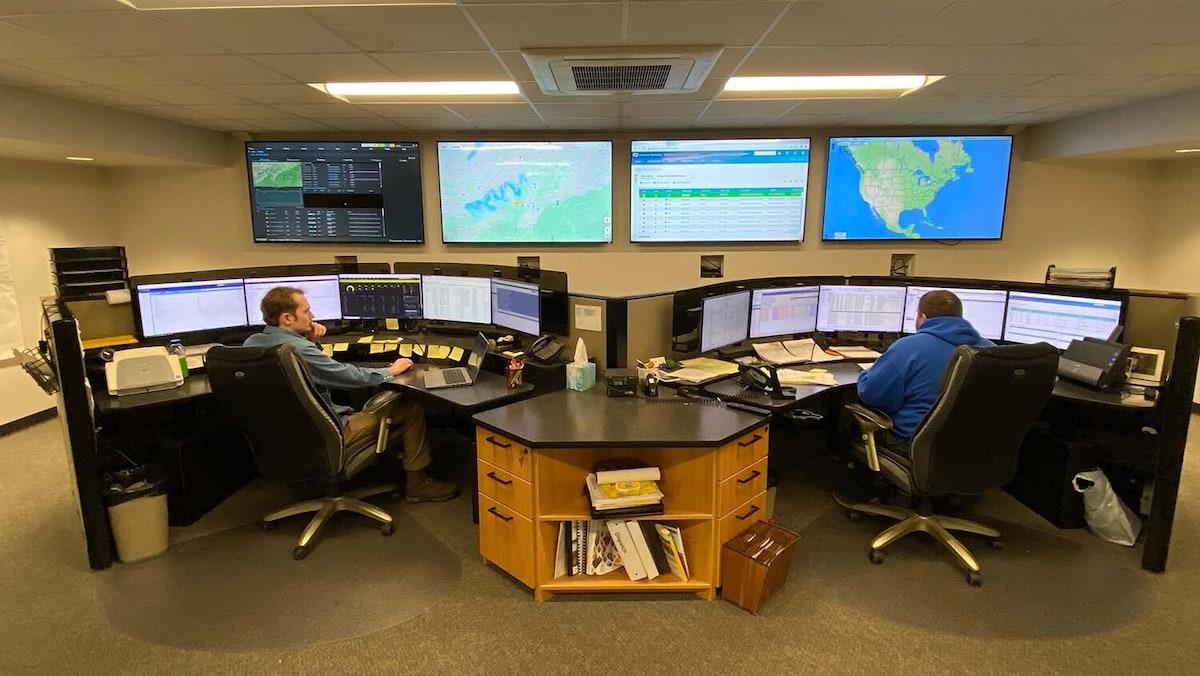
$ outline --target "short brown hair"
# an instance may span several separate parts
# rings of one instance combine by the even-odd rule
[[[945,290],[936,290],[925,293],[920,299],[918,306],[918,312],[928,318],[947,316],[962,317],[963,313],[963,307],[960,299],[952,292]]]
[[[302,289],[286,286],[279,286],[271,289],[263,298],[260,304],[263,320],[268,325],[277,326],[280,315],[284,313],[296,313],[300,307],[295,295],[304,293]]]

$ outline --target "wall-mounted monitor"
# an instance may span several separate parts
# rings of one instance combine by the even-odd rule
[[[136,287],[136,297],[140,334],[146,338],[168,336],[191,332],[247,326],[247,320],[243,281],[239,278],[199,281],[141,284]]]
[[[245,308],[250,325],[261,325],[265,324],[261,309],[262,299],[271,289],[282,286],[298,288],[304,293],[310,304],[314,319],[318,321],[337,320],[342,319],[342,311],[338,275],[321,275],[285,277],[245,278]]]
[[[821,285],[819,294],[817,330],[822,332],[841,331],[898,333],[902,328],[907,287],[893,286]]]
[[[1061,349],[1067,348],[1072,340],[1088,337],[1106,339],[1121,322],[1122,301],[1115,299],[1034,293],[1010,291],[1003,338],[1008,341],[1023,343],[1046,342]]]
[[[703,353],[737,343],[747,338],[748,331],[751,294],[749,290],[709,297],[703,300],[700,339],[700,348]]]
[[[343,319],[354,320],[362,319],[371,320],[392,318],[409,320],[422,318],[421,276],[417,274],[388,274],[342,274],[338,276]]]
[[[424,234],[419,145],[415,143],[277,141],[246,143],[246,152],[254,242],[350,243],[367,244],[423,243]]]
[[[1002,336],[1008,292],[1003,290],[915,286],[911,286],[907,289],[903,333],[916,333],[915,321],[921,297],[931,291],[939,289],[947,290],[955,294],[963,304],[963,317],[985,338],[998,341]]]
[[[491,282],[491,311],[492,323],[499,327],[535,336],[540,335],[540,297],[538,285],[529,283],[493,278]]]
[[[816,326],[819,290],[819,286],[799,286],[794,287],[753,289],[752,294],[749,336],[751,339],[813,332]]]
[[[808,180],[810,139],[685,140],[633,141],[631,152],[631,240],[637,242],[802,241]]]
[[[609,243],[612,235],[612,145],[610,141],[557,141],[553,142],[438,142],[438,158],[443,242],[450,243]]]
[[[987,240],[1001,239],[1012,149],[1011,136],[909,136],[901,137],[835,137],[830,139],[822,240],[890,240],[894,239]]]
[[[422,275],[422,298],[424,319],[485,324],[491,324],[491,280],[487,278],[479,278],[443,275]]]

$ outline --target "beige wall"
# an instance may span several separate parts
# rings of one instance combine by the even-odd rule
[[[726,277],[739,278],[795,274],[886,274],[890,252],[917,253],[917,274],[1040,280],[1050,262],[1065,266],[1119,266],[1119,284],[1138,287],[1148,284],[1146,259],[1150,246],[1143,233],[1150,227],[1148,208],[1156,178],[1154,166],[1138,162],[1031,163],[1017,159],[1014,163],[1004,241],[941,245],[936,243],[822,244],[819,238],[823,202],[826,137],[814,135],[806,241],[800,244],[682,246],[629,244],[629,136],[614,136],[614,243],[602,246],[447,246],[440,242],[435,139],[422,139],[426,244],[419,246],[254,245],[251,238],[244,163],[217,169],[114,169],[112,176],[116,214],[133,273],[142,274],[258,264],[331,261],[334,254],[357,253],[361,260],[384,261],[423,259],[514,264],[517,255],[539,254],[543,268],[568,271],[572,291],[615,295],[667,290],[697,285],[700,253],[726,253]]]
[[[1182,159],[1162,163],[1151,212],[1154,228],[1149,259],[1150,276],[1154,287],[1200,293],[1200,190],[1200,159]]]
[[[9,257],[15,284],[26,346],[33,346],[40,337],[40,298],[53,293],[48,251],[50,247],[114,244],[116,237],[112,224],[110,194],[102,171],[93,168],[33,162],[7,161],[0,164],[0,224],[7,233]],[[54,399],[44,394],[17,365],[0,366],[0,425],[54,406]]]

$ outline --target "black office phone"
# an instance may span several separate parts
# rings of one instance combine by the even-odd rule
[[[564,346],[559,342],[551,334],[547,334],[540,337],[530,345],[526,352],[539,361],[544,362],[548,362],[558,355],[562,350]]]

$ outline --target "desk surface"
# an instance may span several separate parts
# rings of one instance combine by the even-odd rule
[[[802,404],[804,399],[815,396],[836,388],[855,385],[862,370],[858,363],[849,362],[826,362],[828,363],[790,366],[785,368],[803,371],[815,369],[824,369],[833,375],[838,384],[834,386],[816,385],[794,385],[796,393],[795,398],[773,399],[765,393],[746,389],[736,376],[704,385],[701,389],[707,394],[724,397],[737,397],[749,403],[778,412],[789,410]]]
[[[422,398],[439,401],[470,412],[500,405],[531,396],[534,390],[534,386],[526,383],[514,389],[508,389],[505,376],[482,370],[473,385],[467,386],[440,388],[429,390],[424,387],[424,371],[441,367],[418,364],[412,370],[383,383],[383,388],[412,393]]]
[[[104,391],[95,391],[94,396],[97,409],[101,414],[119,413],[152,406],[172,404],[210,395],[211,391],[207,375],[203,373],[192,373],[185,378],[182,386],[166,390],[154,392],[121,396],[116,396]]]
[[[1149,401],[1140,393],[1136,394],[1119,391],[1101,391],[1058,378],[1055,384],[1053,394],[1057,399],[1096,405],[1101,405],[1125,408],[1134,408],[1147,409],[1155,407],[1157,401]]]
[[[586,392],[562,390],[477,414],[473,418],[478,425],[517,440],[531,447],[701,447],[720,446],[763,424],[767,416],[727,408],[723,406],[665,396],[655,399],[608,397],[600,386]]]

